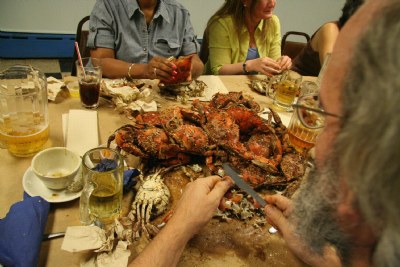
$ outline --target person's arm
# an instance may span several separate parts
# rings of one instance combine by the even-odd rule
[[[325,24],[318,30],[318,31],[313,39],[311,44],[314,51],[318,51],[321,67],[324,61],[324,60],[327,53],[331,53],[335,44],[338,35],[340,30],[335,22],[329,22]]]
[[[101,58],[101,64],[102,68],[103,76],[111,79],[124,77],[126,78],[149,79],[170,79],[175,74],[173,70],[177,68],[168,59],[161,57],[156,57],[152,58],[148,64],[138,64],[115,59],[115,53],[113,49],[105,48],[98,48],[94,49],[91,49],[91,57],[97,58]]]
[[[267,36],[267,46],[269,43],[269,52],[267,56],[270,58],[275,60],[278,65],[279,65],[280,71],[286,70],[291,68],[292,64],[292,60],[290,57],[281,55],[281,42],[282,40],[280,23],[279,19],[275,14],[271,19],[270,25],[268,29]]]
[[[338,267],[342,266],[340,259],[332,247],[325,247],[323,257],[315,253],[308,248],[301,238],[295,232],[295,227],[289,222],[288,217],[292,211],[293,208],[291,200],[281,195],[264,196],[268,204],[264,209],[267,220],[270,224],[276,227],[286,242],[289,249],[304,262],[312,266]]]
[[[224,179],[218,176],[212,176],[204,178],[200,178],[190,183],[186,186],[183,194],[176,207],[173,215],[166,225],[138,256],[127,266],[132,267],[140,266],[155,267],[167,267],[176,266],[187,242],[205,226],[212,217],[218,207],[223,196],[232,184],[230,178]]]
[[[209,55],[208,59],[208,63],[210,66],[211,74],[215,75],[234,74],[243,74],[243,70],[242,66],[243,62],[239,63],[233,63],[232,54],[232,49],[230,39],[233,38],[233,34],[235,34],[234,29],[229,27],[230,26],[226,19],[215,19],[208,27]],[[222,68],[224,65],[226,72]]]
[[[193,54],[192,63],[192,69],[191,74],[192,72],[192,79],[195,79],[201,75],[202,75],[204,67],[204,65],[200,58],[199,57],[197,53],[195,54]]]
[[[196,79],[198,77],[202,74],[204,69],[204,65],[198,55],[200,45],[197,41],[197,38],[194,32],[194,30],[189,15],[188,15],[184,18],[186,19],[184,23],[185,26],[183,30],[184,30],[184,34],[181,53],[180,52],[180,56],[187,56],[192,55],[192,62],[191,77],[192,79]]]
[[[268,54],[264,55],[275,60],[278,60],[281,56],[281,42],[282,40],[280,23],[279,18],[275,15],[269,20],[266,36],[266,40],[259,40],[265,42],[266,45],[268,49]],[[263,44],[259,45],[257,42],[257,46],[259,46]]]

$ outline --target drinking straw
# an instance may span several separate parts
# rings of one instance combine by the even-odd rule
[[[84,69],[81,56],[78,43],[75,40],[75,46],[78,58],[78,60],[83,72],[84,78],[86,81],[86,76],[85,69]]]

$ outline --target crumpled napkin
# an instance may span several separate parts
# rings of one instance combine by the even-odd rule
[[[153,91],[153,87],[155,87],[154,81],[149,80],[139,85],[140,89],[133,83],[127,81],[122,79],[111,80],[109,79],[102,79],[102,89],[105,94],[112,97],[112,101],[116,107],[116,110],[121,113],[126,113],[128,117],[136,112],[140,112],[157,111],[157,104],[154,98]]]
[[[111,266],[116,267],[126,267],[128,264],[129,257],[131,253],[128,249],[128,243],[124,241],[119,241],[114,251],[110,253],[103,252],[103,253],[98,254],[91,258],[87,261],[80,264],[81,267],[107,267]]]
[[[114,238],[114,230],[107,237],[107,233],[102,229],[96,226],[72,226],[67,228],[61,249],[66,251],[73,252],[90,251],[97,252],[87,261],[81,262],[81,267],[97,267],[116,266],[127,267],[130,251],[128,248],[130,242],[119,240],[115,248],[113,248]]]
[[[96,226],[71,226],[67,228],[65,236],[62,245],[61,249],[66,251],[73,252],[77,252],[100,249],[107,244],[107,238],[104,230]]]
[[[47,84],[48,100],[52,101],[56,101],[55,100],[58,94],[62,91],[62,87],[65,86],[64,82],[61,81],[53,77],[48,77],[47,80]]]
[[[37,266],[43,233],[47,221],[50,203],[38,196],[36,197],[30,197],[26,195],[25,199],[12,205],[6,217],[0,220],[0,264],[7,266],[16,266],[20,267],[29,266]]]

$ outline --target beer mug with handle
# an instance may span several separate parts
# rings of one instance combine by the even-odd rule
[[[105,225],[114,222],[114,219],[119,217],[122,207],[123,181],[123,176],[124,166],[122,157],[118,151],[104,147],[100,147],[89,150],[85,153],[82,159],[82,174],[84,182],[84,187],[80,199],[80,219],[82,224],[89,225],[98,221]]]
[[[0,72],[0,147],[8,149],[10,153],[16,156],[23,157],[32,156],[43,148],[49,137],[49,123],[47,99],[47,84],[46,79],[43,73],[34,67],[26,65],[16,65]]]
[[[298,73],[291,70],[287,70],[283,72],[281,80],[275,85],[276,89],[275,88],[274,100],[273,104],[278,110],[283,111],[292,111],[292,105],[294,101],[300,90],[300,85],[302,80],[302,76]]]

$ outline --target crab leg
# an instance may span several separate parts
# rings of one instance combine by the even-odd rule
[[[150,203],[149,204],[147,207],[147,208],[144,220],[142,221],[145,222],[146,224],[149,223],[151,214],[151,211],[153,207],[153,205],[154,204]]]

